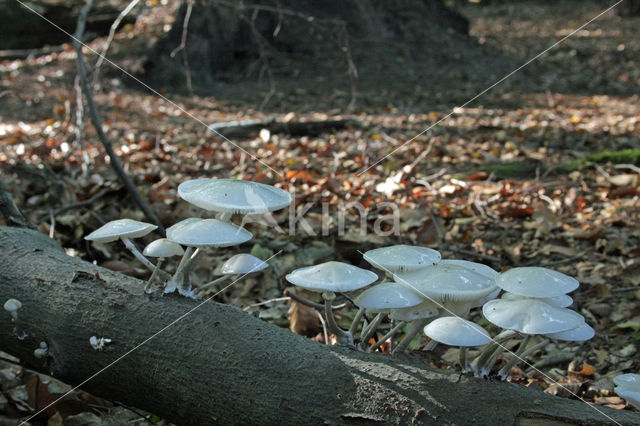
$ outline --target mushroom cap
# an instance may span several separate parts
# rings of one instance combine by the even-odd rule
[[[483,314],[490,322],[504,329],[510,329],[529,335],[556,333],[576,328],[584,322],[584,318],[578,313],[568,309],[555,307],[541,301],[532,299],[509,300],[501,299],[497,299],[487,302],[483,307]]]
[[[483,275],[491,279],[495,279],[499,274],[496,270],[484,264],[465,260],[461,259],[444,259],[439,262],[439,264],[451,265],[455,265],[463,267],[471,270],[481,275]]]
[[[412,290],[395,282],[384,282],[373,286],[364,291],[354,299],[354,303],[360,308],[364,308],[371,312],[382,311],[386,311],[390,309],[396,309],[409,307],[417,305],[423,302],[423,298]]]
[[[144,236],[157,228],[157,226],[152,224],[147,223],[131,219],[120,219],[111,221],[84,237],[87,240],[103,243],[115,241],[120,238],[136,238]]]
[[[203,220],[192,221],[174,228],[171,232],[167,232],[167,238],[171,241],[190,247],[205,247],[209,246],[216,247],[225,247],[240,244],[250,240],[253,236],[250,232],[233,224],[215,219],[201,219]]]
[[[491,300],[496,299],[502,290],[501,288],[497,287],[495,290],[486,296],[476,300],[473,305],[473,308],[482,306],[487,302]]]
[[[403,321],[412,321],[420,319],[432,318],[439,315],[439,306],[428,300],[423,300],[423,302],[418,305],[410,307],[398,309],[392,309],[389,315],[391,319]]]
[[[22,303],[18,300],[13,298],[9,298],[4,304],[4,309],[10,312],[14,312],[16,311],[22,307]]]
[[[626,401],[640,411],[640,375],[628,373],[614,377],[613,381],[616,386],[614,390],[618,395],[626,400]]]
[[[574,290],[579,286],[579,282],[574,278],[564,274],[547,268],[539,267],[517,267],[502,273],[496,278],[496,284],[503,289],[512,293],[524,296],[542,298],[547,298],[569,293]]]
[[[228,259],[222,266],[221,269],[222,274],[246,274],[263,270],[269,266],[266,262],[250,254],[243,253],[241,254],[237,254]]]
[[[479,299],[488,295],[495,291],[497,287],[492,279],[466,268],[456,265],[439,264],[431,267],[411,272],[403,273],[394,273],[394,281],[407,286],[420,294],[426,298],[430,298],[441,301],[451,300],[452,301],[470,301]]]
[[[179,244],[169,240],[166,238],[161,238],[155,240],[146,246],[143,251],[143,255],[153,257],[162,258],[166,258],[170,257],[184,254],[184,250]]]
[[[510,300],[527,299],[534,300],[538,300],[546,303],[553,306],[561,308],[565,308],[569,306],[573,303],[573,299],[566,294],[562,294],[557,296],[551,297],[546,297],[536,298],[525,296],[520,295],[508,292],[505,292],[501,297],[501,299]]]
[[[434,320],[423,328],[425,335],[438,342],[453,346],[481,346],[490,342],[491,338],[488,332],[480,326],[470,321],[458,317],[450,316],[446,316]]]
[[[182,220],[167,228],[166,229],[167,238],[170,238],[170,236],[174,231],[183,226],[192,223],[202,220],[204,220],[203,218],[191,217]]]
[[[388,272],[413,271],[437,264],[441,260],[441,255],[438,251],[428,248],[419,246],[399,245],[395,245],[371,250],[364,253],[363,258],[376,268]]]
[[[586,323],[582,323],[581,325],[573,329],[555,333],[549,333],[543,334],[547,337],[552,339],[568,341],[585,341],[593,338],[595,334],[595,330]]]
[[[292,201],[290,192],[272,186],[250,181],[230,179],[222,179],[202,178],[183,182],[178,187],[178,194],[186,201],[197,206],[210,211],[247,214],[248,213],[263,213],[280,209],[289,205]]]
[[[378,276],[374,272],[341,262],[331,261],[321,264],[297,269],[286,276],[286,279],[294,285],[313,291],[322,292],[326,291],[337,292],[346,292],[356,290],[365,287],[378,279]]]

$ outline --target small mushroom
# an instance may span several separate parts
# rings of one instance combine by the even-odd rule
[[[189,279],[189,273],[195,266],[199,258],[201,248],[208,247],[227,247],[240,244],[250,240],[253,236],[250,232],[233,224],[215,219],[203,219],[189,218],[167,229],[167,239],[187,247],[180,263],[175,273],[167,283],[164,292],[170,293],[176,290],[182,295],[190,297],[194,296]]]
[[[39,347],[35,349],[33,353],[34,357],[40,359],[45,358],[48,354],[48,346],[46,342],[40,342]]]
[[[4,309],[9,312],[11,316],[13,321],[16,322],[18,318],[18,314],[17,311],[22,307],[22,303],[19,300],[11,298],[6,301],[4,305]]]
[[[436,319],[424,327],[424,333],[433,340],[451,346],[460,346],[460,351],[459,360],[462,373],[470,370],[467,362],[466,353],[466,347],[481,346],[488,344],[491,340],[489,334],[485,329],[470,321],[457,317],[447,316]]]
[[[381,313],[388,314],[393,310],[412,307],[418,305],[423,302],[423,298],[418,294],[412,290],[395,282],[384,282],[371,287],[364,291],[357,297],[353,301],[359,308],[349,330],[352,335],[355,335],[357,327],[365,311],[373,313]],[[364,347],[375,331],[373,326],[376,322],[374,318],[374,322],[362,330],[360,345]],[[393,333],[388,333],[372,346],[369,350],[376,350],[383,342],[394,335],[402,326],[405,322],[401,321],[392,328]]]
[[[613,381],[616,386],[614,391],[618,395],[626,400],[627,402],[638,410],[640,410],[640,374],[633,374],[629,373],[616,376]]]
[[[242,253],[233,256],[230,258],[222,265],[221,270],[223,276],[200,286],[197,290],[198,297],[200,296],[209,289],[222,282],[229,279],[234,279],[234,277],[243,278],[250,274],[261,271],[267,268],[269,264],[261,259],[250,254]]]
[[[329,331],[336,335],[339,344],[354,347],[353,334],[340,328],[335,321],[332,304],[336,292],[348,292],[363,288],[376,281],[379,277],[374,272],[341,262],[331,261],[321,264],[297,269],[286,276],[287,280],[293,284],[311,291],[322,292],[322,296],[325,301],[325,311]]]
[[[148,293],[151,293],[150,285],[156,277],[161,269],[162,264],[166,258],[170,257],[184,255],[184,250],[180,245],[165,238],[155,240],[148,245],[147,245],[143,251],[143,255],[158,258],[154,271],[145,284],[144,291]]]
[[[130,219],[119,219],[107,223],[83,238],[86,240],[103,243],[112,242],[120,239],[131,253],[152,272],[155,270],[155,265],[148,260],[137,248],[131,241],[132,238],[138,238],[146,235],[156,229],[156,225],[151,224]]]
[[[91,336],[89,340],[91,347],[95,350],[99,351],[103,350],[106,345],[112,342],[113,341],[109,338],[102,338],[104,337],[99,338],[96,336]]]

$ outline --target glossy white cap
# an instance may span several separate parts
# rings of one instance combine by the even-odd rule
[[[376,268],[388,272],[413,271],[432,266],[439,262],[441,258],[441,254],[437,251],[429,248],[419,246],[399,245],[384,247],[367,251],[363,254],[364,259]]]
[[[221,269],[222,274],[246,274],[256,272],[263,270],[269,266],[266,262],[250,254],[243,253],[241,254],[237,254],[228,259],[222,266]]]
[[[103,243],[115,241],[120,238],[137,238],[146,235],[156,229],[156,225],[151,224],[131,219],[120,219],[118,220],[111,221],[84,237],[87,240]]]
[[[249,240],[253,237],[251,233],[244,229],[230,223],[221,221],[216,219],[201,219],[203,220],[192,221],[175,228],[170,232],[167,233],[167,238],[172,241],[190,247],[205,247],[209,246],[216,247],[224,247],[231,246],[243,243]]]
[[[331,261],[321,264],[297,269],[286,276],[286,279],[294,285],[313,291],[322,292],[326,291],[337,292],[346,292],[356,290],[365,287],[378,279],[378,276],[374,272],[341,262]]]
[[[541,301],[530,299],[510,300],[497,299],[487,302],[483,307],[483,314],[490,322],[504,329],[510,329],[525,334],[533,335],[555,333],[573,329],[584,323],[584,318],[578,313],[568,309],[555,307]]]
[[[153,257],[162,258],[166,258],[174,256],[183,255],[184,251],[180,245],[165,238],[161,238],[153,241],[145,247],[143,251],[143,255]]]
[[[568,293],[574,290],[579,286],[579,282],[574,278],[564,274],[547,268],[539,267],[517,267],[502,273],[496,278],[496,284],[501,288],[512,293],[524,296],[540,298],[546,298],[553,297]]]
[[[278,210],[289,205],[292,200],[289,192],[272,186],[250,181],[230,179],[220,179],[203,178],[185,181],[178,186],[178,194],[186,201],[197,206],[210,211],[247,214],[252,213],[263,213]]]
[[[424,333],[433,340],[452,346],[481,346],[490,342],[491,338],[488,332],[480,326],[470,321],[458,317],[446,316],[434,320],[424,327]]]
[[[394,282],[384,282],[367,289],[354,299],[354,303],[358,306],[372,312],[388,311],[390,309],[396,309],[414,306],[422,303],[423,299],[421,296],[406,287]]]

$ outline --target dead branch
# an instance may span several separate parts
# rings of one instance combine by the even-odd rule
[[[88,14],[93,5],[96,0],[90,0],[88,4],[83,7],[79,17],[73,43],[77,56],[77,70],[90,115],[92,123],[101,142],[110,158],[112,166],[119,177],[136,203],[144,213],[147,219],[158,226],[158,230],[163,236],[165,233],[164,226],[153,211],[146,200],[141,196],[135,185],[124,170],[120,161],[113,149],[111,142],[102,129],[102,125],[92,94],[89,84],[82,49],[82,39]]]

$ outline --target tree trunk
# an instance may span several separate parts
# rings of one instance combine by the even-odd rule
[[[180,297],[143,294],[143,281],[119,274],[66,255],[54,241],[34,231],[0,226],[0,302],[13,297],[23,302],[15,324],[7,312],[0,320],[0,344],[4,350],[18,357],[31,367],[72,384],[81,383],[102,369],[107,368],[81,387],[87,391],[153,412],[178,424],[302,424],[377,422],[396,423],[493,424],[603,424],[640,424],[640,415],[601,407],[590,407],[581,402],[557,397],[518,385],[485,381],[426,367],[419,359],[366,354],[341,347],[325,346],[266,323],[234,307],[211,302],[203,303]],[[102,352],[92,349],[88,340],[93,335],[114,339]],[[42,340],[48,343],[49,355],[45,364],[32,354]],[[144,342],[140,347],[108,368],[117,358]],[[17,339],[16,330],[29,333],[24,340]]]

